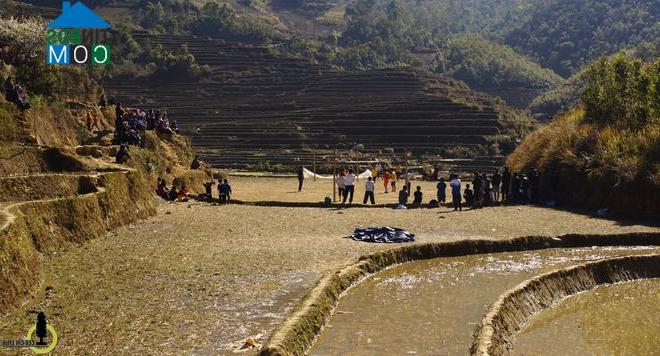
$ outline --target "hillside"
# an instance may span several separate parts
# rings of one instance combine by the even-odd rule
[[[510,46],[537,59],[540,65],[553,70],[564,77],[568,77],[599,56],[615,53],[623,49],[634,48],[645,43],[657,43],[660,33],[658,22],[660,18],[660,7],[655,1],[615,0],[598,1],[590,0],[579,1],[563,0],[551,0],[522,6],[512,12],[510,21],[505,22],[497,36]]]
[[[566,112],[580,103],[580,97],[586,85],[586,68],[574,74],[565,81],[553,88],[539,95],[529,104],[529,108],[534,117],[540,120],[546,120],[553,117],[557,114]],[[640,45],[634,49],[620,52],[628,56],[635,57],[647,62],[651,62],[660,56],[660,41],[653,45],[649,44]]]
[[[139,41],[171,47],[185,43],[199,63],[210,67],[210,72],[201,80],[180,78],[150,82],[123,79],[107,81],[103,84],[108,92],[124,103],[166,107],[178,121],[178,125],[192,137],[193,143],[212,165],[220,167],[280,169],[302,164],[311,165],[315,154],[326,166],[336,148],[344,156],[354,147],[361,147],[352,154],[368,158],[396,159],[408,151],[418,156],[454,158],[450,153],[460,148],[473,152],[467,158],[479,155],[498,156],[501,150],[511,149],[512,143],[532,123],[510,110],[494,106],[490,99],[444,78],[421,73],[397,70],[380,70],[347,72],[337,71],[327,66],[311,64],[303,60],[279,55],[263,47],[245,46],[189,36],[152,36],[145,34],[134,34]],[[495,156],[489,166],[499,163]]]
[[[508,104],[519,109],[529,109],[540,118],[552,117],[564,105],[555,101],[574,102],[576,97],[561,77],[568,79],[600,55],[612,54],[624,49],[638,49],[645,46],[657,47],[659,11],[651,2],[627,1],[578,1],[556,0],[532,2],[517,0],[393,0],[232,0],[223,5],[208,5],[206,1],[187,2],[180,0],[171,0],[150,4],[145,0],[96,0],[90,2],[99,13],[117,23],[148,30],[155,33],[186,34],[256,45],[275,45],[280,52],[341,69],[355,70],[409,67],[443,73],[455,79],[464,81],[473,89],[502,98]],[[120,67],[121,73],[143,75],[155,72],[147,64],[155,62],[143,53],[123,53],[138,61],[139,71],[127,64]],[[41,4],[35,1],[24,0],[20,3]]]
[[[466,52],[476,59],[472,63],[468,60],[460,62],[460,70],[448,70],[447,74],[459,73],[454,79],[464,80],[474,88],[503,98],[510,104],[524,109],[534,97],[554,89],[566,94],[570,91],[556,80],[540,91],[535,84],[542,80],[560,75],[566,78],[578,73],[586,64],[602,55],[612,54],[624,49],[638,50],[644,46],[657,47],[660,36],[657,24],[660,20],[660,8],[652,2],[628,1],[573,1],[561,0],[543,1],[497,0],[467,0],[463,1],[437,0],[364,1],[356,2],[336,0],[333,7],[322,7],[307,20],[341,18],[341,13],[369,4],[386,12],[396,3],[404,25],[407,20],[412,23],[402,28],[415,28],[392,38],[399,50],[408,51],[412,56],[397,54],[393,61],[413,63],[418,47],[428,47],[443,56]],[[387,45],[390,40],[378,26],[380,15],[369,12],[369,21],[357,22],[366,35],[362,43],[384,41],[385,46],[370,45],[360,48],[363,53],[368,48],[387,62]],[[492,85],[484,86],[473,78],[491,78],[493,67],[482,63],[493,63],[493,59],[507,58],[507,62],[516,65],[517,72],[498,71],[498,82],[509,81],[518,85],[504,85],[495,91]],[[341,22],[336,22],[334,30],[346,37],[346,31],[351,31],[351,18],[347,17]],[[472,36],[468,48],[462,35],[478,34],[494,43],[488,44]],[[289,13],[309,6],[303,1],[292,3],[287,9]],[[554,106],[549,111],[537,112],[542,117],[553,116]],[[546,106],[537,104],[531,109],[538,110]],[[310,12],[300,11],[297,15],[302,16]],[[278,15],[277,9],[271,9],[274,16]],[[384,25],[396,29],[390,22]],[[409,40],[401,42],[401,35]],[[426,61],[420,55],[421,64]],[[529,74],[521,77],[521,71]],[[555,98],[559,94],[548,94]],[[465,49],[459,50],[457,44]]]
[[[537,95],[565,84],[563,79],[552,71],[541,67],[533,61],[517,53],[509,47],[492,42],[475,35],[463,35],[449,40],[448,44],[437,52],[434,62],[436,72],[445,74],[451,77],[465,82],[471,87],[494,96],[502,97],[508,104],[520,108],[526,108]]]
[[[111,144],[115,125],[115,108],[97,106],[98,94],[103,90],[80,68],[61,68],[45,65],[42,22],[34,19],[12,19],[2,17],[4,28],[0,32],[0,41],[6,45],[0,57],[0,80],[3,84],[0,93],[0,180],[3,188],[0,195],[0,308],[6,311],[21,303],[39,287],[42,277],[43,257],[57,253],[73,245],[105,235],[107,231],[155,214],[157,201],[154,191],[156,179],[160,177],[195,190],[207,176],[206,170],[188,170],[193,159],[189,141],[184,136],[160,134],[154,131],[144,132],[141,147],[133,146],[127,149],[130,156],[123,164],[115,162],[119,146]],[[88,113],[99,120],[93,130],[87,127],[85,118]]]
[[[602,58],[590,66],[583,75],[586,82],[581,106],[555,119],[549,124],[530,134],[507,160],[513,170],[525,172],[535,168],[542,172],[542,189],[546,200],[594,209],[609,209],[611,213],[641,217],[657,218],[659,212],[660,185],[660,60],[645,64],[638,59],[629,58],[622,54],[609,58]]]

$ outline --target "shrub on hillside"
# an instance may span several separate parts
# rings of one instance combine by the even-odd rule
[[[188,77],[192,77],[209,71],[209,67],[197,64],[194,57],[190,52],[187,45],[183,44],[177,51],[170,51],[165,49],[159,44],[146,51],[146,61],[154,64],[155,75],[160,76],[170,75]]]
[[[586,74],[588,84],[582,96],[586,112],[586,118],[593,122],[605,125],[609,124],[621,129],[640,129],[651,123],[660,124],[660,58],[650,65],[643,65],[640,59],[631,59],[622,54],[609,58],[601,58],[589,67]]]
[[[141,14],[139,22],[143,27],[155,32],[176,34],[189,33],[200,36],[224,39],[230,41],[256,43],[266,42],[271,36],[269,27],[264,23],[250,20],[246,16],[241,17],[226,3],[220,4],[216,2],[207,2],[201,7],[188,0],[168,0],[166,1],[146,1],[145,9]]]
[[[528,171],[535,167],[543,172],[543,187],[547,198],[589,207],[605,207],[631,214],[650,216],[660,213],[660,165],[660,58],[650,64],[644,65],[638,60],[619,55],[612,58],[600,59],[588,68],[586,86],[581,107],[557,118],[528,136],[508,159],[509,164],[515,171]]]

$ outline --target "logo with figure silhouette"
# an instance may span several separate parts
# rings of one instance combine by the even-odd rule
[[[26,337],[27,340],[36,340],[35,347],[31,347],[32,351],[37,354],[44,354],[52,352],[58,343],[58,336],[53,326],[48,323],[46,317],[45,313],[42,311],[38,313],[36,323],[30,328]]]

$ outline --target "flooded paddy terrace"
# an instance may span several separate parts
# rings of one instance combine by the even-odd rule
[[[351,290],[341,299],[334,315],[311,350],[311,354],[318,355],[350,354],[355,355],[388,354],[424,354],[445,355],[468,354],[475,328],[491,304],[501,294],[530,278],[549,271],[590,261],[630,255],[656,254],[660,252],[659,247],[594,247],[589,248],[555,249],[475,255],[434,259],[409,263],[393,267],[370,277]],[[543,331],[539,331],[522,354],[537,354],[545,349],[533,349],[539,338],[548,342],[556,340],[553,336],[545,336]],[[620,308],[625,307],[625,301],[621,302]]]
[[[518,355],[544,354],[565,355],[650,355],[660,353],[660,279],[654,278],[616,284],[599,286],[593,290],[570,297],[559,304],[538,314],[515,338],[513,354]]]

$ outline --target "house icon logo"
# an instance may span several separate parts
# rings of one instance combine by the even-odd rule
[[[46,28],[53,29],[108,29],[112,27],[102,18],[97,15],[80,1],[72,5],[71,5],[70,1],[62,1],[62,14],[50,23]]]
[[[48,64],[64,65],[73,64],[110,64],[110,48],[108,31],[112,26],[80,1],[73,4],[67,0],[62,3],[62,14],[47,25],[46,39],[47,43],[46,58]]]

